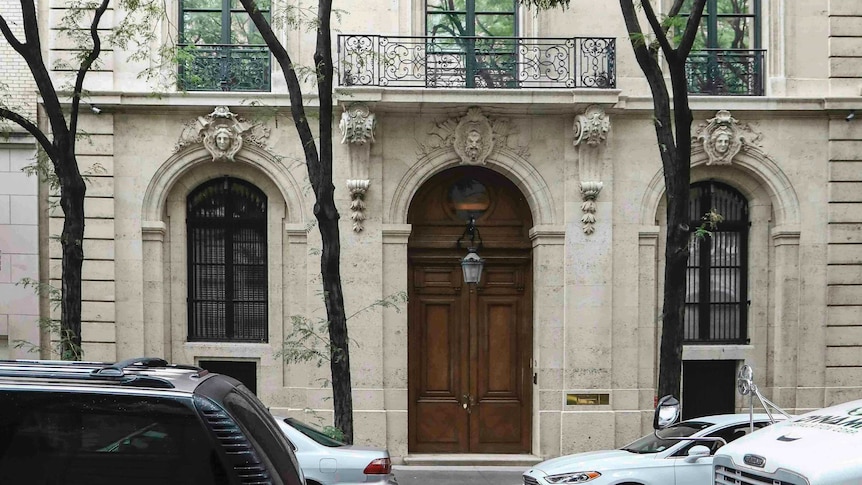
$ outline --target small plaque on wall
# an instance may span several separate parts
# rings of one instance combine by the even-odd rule
[[[609,405],[609,393],[566,393],[566,405]]]

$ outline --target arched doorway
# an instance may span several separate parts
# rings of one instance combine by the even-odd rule
[[[408,319],[409,451],[415,453],[529,453],[531,444],[532,386],[530,367],[532,356],[532,277],[531,244],[528,232],[532,225],[532,217],[524,196],[512,182],[490,169],[470,166],[449,169],[430,179],[417,193],[411,203],[407,218],[413,229],[408,244],[408,289],[410,298]],[[482,244],[479,255],[486,260],[479,284],[464,284],[460,262],[467,249],[456,247],[470,217],[475,218]]]

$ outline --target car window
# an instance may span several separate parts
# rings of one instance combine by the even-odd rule
[[[315,427],[294,418],[284,418],[286,423],[319,444],[329,447],[338,447],[345,446],[346,444],[327,435],[321,430]]]
[[[42,391],[10,392],[0,391],[0,467],[3,483],[52,484],[56,483],[97,485],[121,483],[125,485],[162,484],[228,484],[228,479],[213,442],[202,427],[195,412],[188,404],[176,399],[150,396],[91,393],[66,393]]]
[[[679,442],[678,440],[666,439],[660,439],[653,434],[649,434],[621,448],[622,450],[640,454],[648,454],[661,452],[673,446]],[[695,421],[685,421],[669,427],[659,432],[663,438],[682,437],[688,437],[710,426],[711,423]]]
[[[712,432],[706,435],[709,437],[720,437],[729,443],[744,436],[750,432],[750,423],[746,423],[729,426]],[[693,446],[700,445],[707,446],[710,450],[711,456],[723,445],[717,441],[691,441],[673,455],[675,457],[687,456],[688,452]],[[755,430],[767,426],[770,422],[754,422]]]

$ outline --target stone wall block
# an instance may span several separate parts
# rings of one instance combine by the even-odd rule
[[[862,323],[862,306],[858,305],[854,305],[852,306],[836,306],[828,307],[826,313],[826,324],[830,326],[842,326],[857,325]],[[859,304],[862,304],[862,302],[855,302]]]
[[[857,202],[862,201],[862,182],[832,182],[828,184],[829,192],[829,202]]]
[[[111,219],[97,219],[85,218],[84,240],[113,240],[115,235],[114,228],[114,221]],[[49,222],[49,237],[56,237],[61,234],[64,222],[63,218],[52,217]],[[85,252],[85,258],[90,257]],[[97,258],[101,260],[106,258]]]
[[[826,367],[849,367],[851,366],[862,367],[862,355],[858,347],[827,347],[826,358]]]
[[[857,0],[832,0],[828,3],[830,4],[829,14],[832,16],[862,16],[862,4]]]
[[[115,362],[117,359],[116,344],[112,343],[107,343],[91,342],[83,341],[82,346],[83,356],[84,360],[102,362]]]
[[[828,221],[831,223],[857,223],[862,222],[862,203],[833,203],[828,205]]]
[[[829,21],[830,23],[830,30],[829,32],[831,37],[848,37],[859,36],[862,31],[862,17],[831,17]]]
[[[832,387],[853,387],[858,386],[861,381],[862,383],[862,368],[856,367],[844,367],[838,368],[834,367],[826,369],[826,385]]]
[[[113,260],[115,253],[115,244],[114,240],[97,240],[85,238],[83,245],[84,257],[87,259]],[[62,254],[62,250],[60,241],[56,239],[49,240],[49,250],[52,255],[57,255],[58,257]]]
[[[83,280],[86,281],[90,280],[95,281],[113,281],[115,277],[115,272],[114,261],[110,260],[84,260],[82,270]],[[62,274],[61,265],[61,261],[58,257],[51,260],[49,264],[49,278],[59,280]]]
[[[829,39],[830,45],[830,55],[834,57],[862,57],[862,37],[834,37]]]
[[[829,163],[829,181],[858,181],[862,180],[862,162],[856,161],[851,161],[839,162],[833,161]],[[862,139],[862,133],[860,133],[859,138]],[[862,126],[860,122],[857,126]],[[845,125],[847,124],[842,121]]]
[[[829,245],[827,249],[828,264],[855,264],[862,261],[862,245],[850,244],[845,244],[841,245]]]
[[[833,244],[862,243],[862,223],[846,223],[842,224],[829,224],[827,229],[828,233],[828,243]],[[836,268],[830,268],[831,271]]]
[[[862,346],[862,319],[860,319],[857,326],[827,327],[827,340],[826,342],[827,346],[849,346],[853,345],[858,346]]]
[[[844,305],[862,302],[862,285],[833,285],[828,287],[827,292],[827,303],[830,305]]]
[[[831,141],[829,144],[829,156],[831,161],[855,161],[862,160],[862,141],[856,141],[842,140],[840,141]],[[857,73],[862,73],[862,59],[858,59],[859,63]]]
[[[84,341],[91,342],[112,343],[116,342],[116,325],[112,322],[100,322],[82,321],[82,338]]]
[[[561,426],[562,430],[562,446],[561,453],[568,454],[582,450],[590,450],[613,449],[615,445],[615,434],[614,430],[615,420],[615,413],[610,411],[583,412],[562,412]]]

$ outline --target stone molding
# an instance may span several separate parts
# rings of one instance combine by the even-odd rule
[[[167,227],[165,223],[161,221],[142,221],[141,231],[142,229],[142,241],[152,241],[163,242],[167,232]]]
[[[306,244],[308,235],[309,227],[303,224],[291,223],[284,223],[284,229],[289,244]]]
[[[719,110],[714,117],[703,123],[699,124],[692,139],[692,143],[700,143],[708,158],[707,165],[730,165],[735,157],[741,150],[749,150],[754,147],[761,149],[762,134],[756,131],[747,123],[742,123],[735,119],[728,110]]]
[[[548,225],[537,225],[529,230],[529,237],[533,247],[551,245],[565,245],[566,230],[564,226]]]
[[[800,243],[801,232],[799,227],[795,225],[784,225],[771,228],[770,235],[774,246],[798,246]]]
[[[745,177],[756,181],[758,185],[762,185],[772,202],[776,225],[798,225],[800,221],[800,205],[798,197],[788,177],[775,162],[756,146],[749,144],[747,149],[736,155],[732,166],[710,166],[715,170],[726,170],[730,169]],[[663,170],[659,169],[647,186],[641,205],[640,224],[647,225],[654,224],[660,202],[665,192],[665,188]],[[693,169],[707,166],[709,159],[702,146],[699,144],[693,147],[691,165]]]
[[[596,201],[603,187],[602,176],[602,157],[610,127],[610,119],[601,106],[593,105],[586,108],[583,114],[577,115],[573,124],[574,140],[573,145],[578,148],[579,166],[579,188],[582,199],[581,207],[583,214],[581,219],[583,232],[589,236],[595,232],[597,205]]]
[[[217,106],[211,113],[205,116],[201,116],[184,124],[179,138],[174,148],[174,154],[200,142],[212,156],[212,161],[233,161],[236,154],[242,149],[244,142],[266,149],[266,142],[270,134],[270,129],[258,123],[252,123],[232,113],[227,106]]]
[[[144,194],[141,218],[144,224],[162,221],[168,196],[177,182],[193,169],[202,164],[211,163],[211,154],[199,143],[198,145],[189,146],[167,159],[152,176]],[[286,165],[274,159],[270,153],[255,145],[245,144],[236,159],[237,163],[256,169],[272,181],[281,193],[287,205],[287,217],[290,222],[304,222],[305,214],[304,201],[300,187]]]
[[[353,224],[353,231],[358,233],[362,231],[364,227],[366,205],[364,200],[370,185],[370,147],[374,140],[376,118],[367,105],[360,103],[355,103],[346,107],[343,111],[339,125],[342,135],[341,144],[348,144],[350,163],[350,177],[346,182],[351,199],[350,206],[350,218]]]
[[[507,149],[516,153],[523,159],[529,159],[529,147],[525,145],[520,145],[516,136],[519,132],[517,126],[508,118],[486,116],[478,106],[471,106],[465,115],[451,117],[445,120],[434,122],[433,126],[428,130],[425,140],[419,143],[417,154],[421,157],[426,157],[440,149],[447,148],[452,148],[460,158],[462,164],[485,165],[488,159],[498,150]]]
[[[552,224],[558,220],[548,184],[532,164],[512,150],[498,146],[487,160],[487,167],[494,170],[510,179],[521,191],[528,203],[536,225]],[[460,165],[460,159],[450,146],[443,146],[417,160],[403,176],[397,185],[389,208],[388,217],[383,223],[406,223],[408,210],[413,197],[420,187],[432,177],[443,170]]]
[[[412,224],[384,224],[382,228],[382,240],[383,244],[388,244],[407,245],[408,243],[409,237],[412,231]]]

